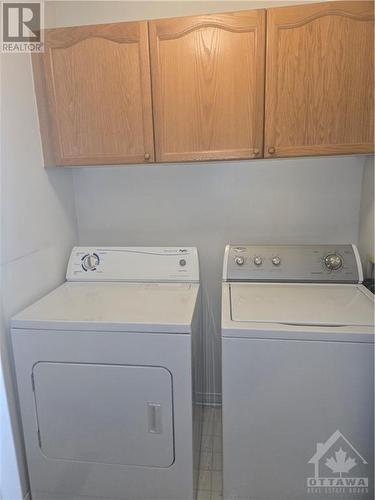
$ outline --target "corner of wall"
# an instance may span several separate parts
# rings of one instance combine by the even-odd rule
[[[374,261],[375,257],[374,242],[374,157],[370,156],[365,158],[362,182],[361,199],[359,222],[359,227],[358,246],[364,270],[364,276],[369,277],[369,260]]]

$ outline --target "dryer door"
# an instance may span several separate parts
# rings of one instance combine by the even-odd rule
[[[33,373],[37,419],[39,430],[41,451],[49,458],[127,465],[158,467],[169,467],[174,461],[173,417],[172,404],[172,380],[171,373],[163,367],[39,362],[34,366]]]

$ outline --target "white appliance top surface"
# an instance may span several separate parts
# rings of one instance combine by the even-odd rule
[[[82,282],[66,282],[55,290],[21,312],[12,319],[12,328],[64,330],[123,331],[173,333],[190,333],[192,321],[198,295],[199,285],[194,283],[166,283]]]
[[[372,326],[374,322],[374,301],[362,291],[363,287],[351,285],[328,284],[330,285],[310,284],[241,283],[235,284],[231,283],[230,287],[231,319],[236,322],[257,323],[279,323],[292,325],[341,326]]]

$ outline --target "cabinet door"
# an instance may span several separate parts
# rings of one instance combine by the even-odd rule
[[[43,146],[46,164],[71,165],[138,163],[154,160],[152,120],[151,91],[147,22],[132,22],[46,30],[46,52],[33,58],[35,81]]]
[[[155,133],[156,157],[158,161],[171,161],[252,158],[261,154],[263,139],[265,20],[265,11],[260,10],[173,19],[150,21],[150,37]]]
[[[349,153],[364,153],[373,151],[373,64],[374,12],[372,2],[353,1],[349,2],[333,2],[271,9],[267,11],[267,55],[265,137],[265,156],[295,156]]]

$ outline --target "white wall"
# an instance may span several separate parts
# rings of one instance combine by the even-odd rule
[[[364,159],[359,157],[334,157],[329,158],[243,161],[189,164],[84,168],[75,170],[74,175],[80,244],[97,245],[198,245],[201,264],[201,278],[210,298],[210,322],[206,317],[206,351],[208,359],[208,383],[205,390],[220,394],[220,342],[218,338],[220,325],[220,286],[223,251],[226,243],[357,243],[358,234],[362,171]]]
[[[0,343],[1,347],[0,366],[0,500],[4,500],[8,498],[22,499],[22,488],[16,454],[14,436],[14,432],[12,427],[4,376],[2,358],[4,344],[3,339],[5,338],[4,329],[2,298],[2,269],[0,265]],[[2,178],[2,173],[0,169],[0,216],[2,211],[2,206],[1,202],[2,196],[1,184]],[[2,250],[0,245],[0,256]]]
[[[369,268],[368,263],[369,259],[375,262],[374,237],[374,157],[368,157],[365,162],[362,186],[361,204],[360,213],[359,242],[359,249],[364,267],[365,277],[369,272]]]
[[[20,499],[23,497],[16,455],[13,435],[13,431],[10,419],[7,396],[3,374],[2,364],[0,359],[0,500],[11,499]],[[2,328],[1,323],[0,328]]]
[[[94,0],[82,1],[78,0],[68,1],[57,1],[46,1],[46,10],[48,21],[48,27],[57,27],[125,21],[162,18],[195,15],[218,12],[227,12],[251,9],[262,9],[278,6],[308,3],[317,3],[324,0],[236,0],[232,1],[228,0],[172,0],[162,1],[154,0],[146,1],[142,0],[128,1]]]
[[[30,56],[22,54],[3,54],[1,60],[1,166],[2,170],[1,213],[1,271],[5,328],[1,336],[1,354],[8,394],[10,412],[14,429],[22,482],[23,494],[27,489],[27,477],[22,448],[22,441],[17,413],[17,408],[9,338],[9,318],[18,311],[52,289],[63,281],[68,255],[72,246],[78,242],[72,176],[72,172],[67,169],[44,169],[32,77]],[[10,498],[4,497],[3,500],[19,500],[15,497]]]

